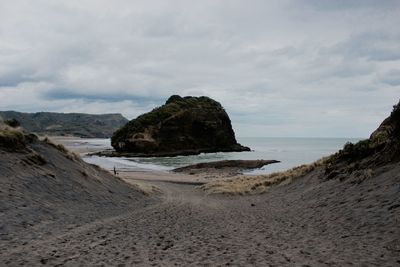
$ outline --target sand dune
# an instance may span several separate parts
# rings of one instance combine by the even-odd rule
[[[65,231],[100,218],[105,218],[119,214],[143,205],[150,200],[134,187],[127,184],[120,179],[99,168],[85,163],[77,156],[59,146],[33,138],[32,140],[20,142],[19,148],[0,146],[0,233],[1,237],[0,248],[0,258],[12,248],[33,242],[38,239],[49,238],[55,233]],[[21,133],[20,138],[26,135]]]
[[[164,191],[158,200],[140,209],[128,209],[119,215],[99,219],[52,233],[2,251],[0,257],[3,263],[12,266],[21,264],[33,266],[37,265],[94,266],[217,266],[221,265],[250,266],[394,266],[399,264],[400,258],[399,227],[400,209],[396,206],[398,194],[395,184],[399,182],[400,166],[391,166],[390,170],[382,169],[376,179],[368,179],[361,185],[354,184],[354,179],[343,182],[336,180],[320,181],[318,170],[288,185],[271,188],[267,194],[240,197],[219,195],[213,196],[207,195],[193,185],[164,182],[150,182]]]
[[[203,189],[213,188],[213,184],[199,186],[219,177],[205,173],[193,175],[170,173],[134,172],[121,174],[122,180],[98,168],[82,162],[78,157],[59,146],[26,137],[28,141],[17,144],[19,149],[12,149],[8,146],[0,148],[0,219],[0,266],[7,266],[253,266],[400,266],[400,171],[397,131],[395,137],[383,145],[371,139],[368,146],[363,143],[351,146],[331,158],[309,168],[302,167],[295,175],[281,176],[279,183],[268,184],[264,194],[252,189],[243,196],[211,194]],[[242,182],[233,175],[225,185]],[[256,178],[247,178],[246,182],[254,179],[255,189],[263,184]]]

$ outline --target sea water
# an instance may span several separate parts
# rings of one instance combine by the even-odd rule
[[[270,164],[258,169],[246,172],[248,174],[265,174],[288,169],[299,165],[311,163],[322,157],[327,156],[336,152],[343,147],[345,143],[350,142],[354,143],[360,140],[360,138],[284,138],[262,137],[250,138],[242,137],[237,140],[243,145],[250,147],[253,151],[245,152],[233,152],[203,153],[199,155],[168,157],[151,157],[137,158],[115,157],[82,156],[86,162],[98,165],[104,168],[111,170],[115,167],[118,171],[167,171],[187,165],[205,162],[224,160],[255,160],[259,159],[270,160],[277,160],[281,163]],[[105,149],[111,148],[110,139],[84,139],[84,145],[88,147],[93,147]]]

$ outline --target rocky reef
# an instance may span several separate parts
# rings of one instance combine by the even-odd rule
[[[181,173],[191,175],[197,175],[195,174],[203,175],[208,178],[218,179],[218,177],[222,177],[225,179],[228,177],[233,177],[239,175],[243,175],[244,171],[250,171],[248,170],[258,169],[266,165],[281,162],[276,160],[220,160],[222,161],[204,162],[185,166],[173,169],[172,171],[177,173]]]
[[[177,172],[186,172],[191,171],[195,169],[201,169],[205,170],[210,169],[216,169],[235,168],[244,170],[251,169],[255,169],[263,167],[263,166],[275,163],[279,163],[281,161],[273,160],[224,160],[220,161],[208,162],[199,163],[182,167],[176,168],[172,171]]]
[[[112,145],[117,152],[126,154],[131,153],[137,156],[169,156],[198,154],[204,152],[212,152],[249,151],[250,149],[237,143],[233,129],[228,115],[220,103],[208,97],[203,96],[199,97],[181,97],[177,95],[173,95],[168,99],[164,105],[144,114],[129,122],[124,126],[115,132],[112,137]]]

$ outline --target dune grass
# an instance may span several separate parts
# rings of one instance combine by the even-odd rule
[[[162,190],[158,187],[154,185],[148,184],[144,182],[135,182],[123,180],[133,186],[137,190],[143,194],[149,196],[154,194],[158,194],[162,192]]]
[[[73,152],[68,150],[65,146],[61,144],[57,144],[50,139],[49,137],[45,136],[42,141],[53,147],[58,150],[63,154],[65,155],[65,157],[73,161],[79,161],[81,160],[79,155]]]
[[[262,193],[267,191],[269,187],[280,184],[285,183],[289,183],[295,179],[303,176],[309,173],[319,166],[323,166],[327,161],[330,157],[324,157],[310,164],[298,166],[288,170],[280,172],[276,172],[268,175],[248,176],[242,176],[238,178],[227,180],[210,182],[206,184],[199,187],[210,194],[219,194],[238,195],[253,194]]]
[[[29,141],[27,137],[23,132],[21,128],[17,127],[17,128],[12,127],[2,122],[0,122],[0,146],[10,149],[19,149],[24,148],[27,142]]]

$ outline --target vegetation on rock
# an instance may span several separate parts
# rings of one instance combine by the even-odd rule
[[[376,161],[386,162],[399,159],[400,153],[400,103],[395,105],[389,117],[384,120],[378,128],[371,135],[369,139],[363,140],[355,144],[347,143],[342,150],[341,150],[332,157],[332,162],[341,161],[345,160],[349,162],[360,160],[377,153],[380,152],[380,157]]]
[[[131,121],[114,133],[112,137],[112,145],[118,152],[126,152],[150,154],[157,154],[162,153],[168,156],[168,153],[197,154],[203,152],[230,151],[239,151],[250,150],[236,142],[230,119],[221,104],[210,98],[204,96],[200,97],[181,97],[173,94],[166,102],[165,105],[156,108],[149,112],[142,115]]]

